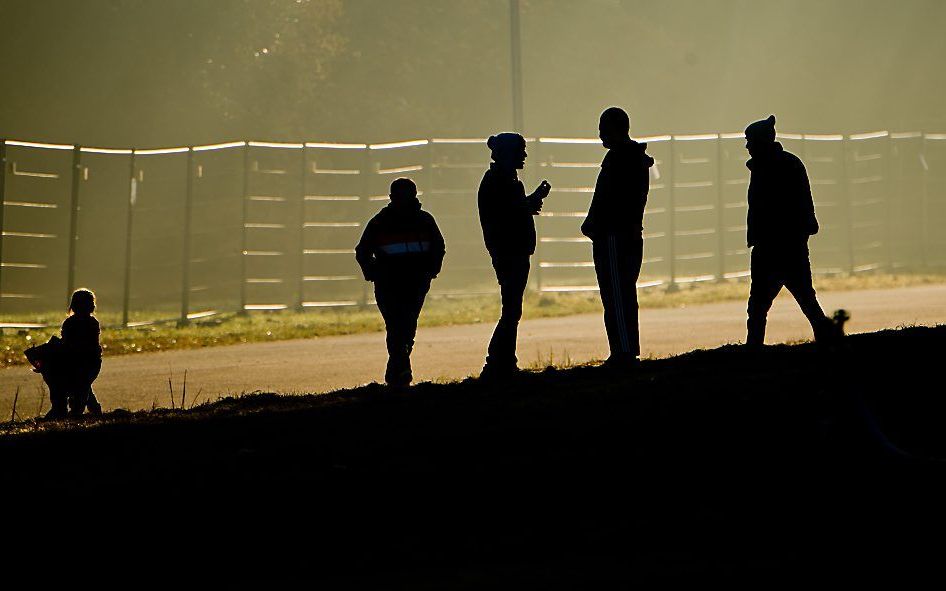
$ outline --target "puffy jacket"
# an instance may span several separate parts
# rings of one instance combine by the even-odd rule
[[[102,349],[99,342],[100,334],[100,325],[95,316],[87,314],[74,314],[67,317],[62,324],[61,329],[62,344],[67,355],[81,361],[101,359]]]
[[[628,142],[611,148],[603,159],[588,214],[581,227],[582,233],[593,240],[610,235],[639,235],[643,228],[643,215],[649,190],[649,169],[654,165],[654,159],[645,153],[647,144],[628,139]]]
[[[429,279],[436,277],[440,272],[445,252],[444,239],[433,217],[427,212],[422,210],[419,202],[415,199],[406,203],[390,203],[369,221],[355,250],[356,259],[366,280],[406,279],[419,276]]]
[[[819,228],[814,209],[813,199],[805,166],[797,156],[786,151],[776,142],[769,153],[752,158],[745,164],[751,172],[748,194],[747,242],[750,247],[761,243],[782,245],[806,241],[808,237],[817,233]]]
[[[524,255],[528,256],[534,254],[536,245],[536,232],[533,217],[537,212],[534,206],[526,197],[525,190],[515,171],[507,171],[498,167],[493,163],[484,175],[478,190],[478,210],[486,247],[492,256]]]

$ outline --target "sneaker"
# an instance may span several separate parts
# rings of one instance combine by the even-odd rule
[[[487,363],[483,368],[480,375],[480,379],[489,381],[510,379],[518,374],[521,370],[517,365],[505,366],[499,366],[495,364],[491,364]]]
[[[640,366],[640,361],[638,357],[628,354],[613,354],[603,363],[603,367],[613,370],[622,371],[631,371],[636,369]]]
[[[47,421],[59,420],[67,418],[68,414],[67,409],[57,408],[54,407],[48,411],[42,418],[42,420]]]
[[[405,387],[411,384],[413,377],[410,369],[405,369],[393,375],[386,375],[385,379],[387,386],[398,387]]]

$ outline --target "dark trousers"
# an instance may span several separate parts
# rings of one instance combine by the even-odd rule
[[[492,262],[501,291],[501,314],[488,346],[487,365],[501,369],[513,368],[517,365],[516,349],[518,326],[522,316],[523,300],[530,269],[530,255],[516,255],[514,256],[492,256]]]
[[[79,362],[71,360],[64,360],[51,366],[42,372],[44,380],[49,388],[51,406],[54,412],[60,414],[66,414],[67,408],[72,414],[81,415],[87,407],[99,412],[101,408],[92,388],[92,384],[97,377],[101,369],[101,359],[84,362]]]
[[[789,246],[755,245],[751,254],[751,283],[747,314],[747,345],[762,345],[764,341],[767,314],[775,298],[783,286],[789,290],[812,326],[816,339],[822,336],[824,332],[831,324],[817,300],[815,291],[813,287],[808,247],[804,244]]]
[[[593,242],[593,257],[598,284],[604,310],[604,321],[612,357],[637,357],[640,353],[637,289],[636,285],[641,271],[643,251],[643,242],[641,237],[635,236],[631,237],[608,235],[600,237]]]
[[[430,278],[401,278],[375,281],[375,297],[386,326],[386,344],[389,357],[385,377],[386,381],[392,381],[405,371],[411,372],[410,355],[412,351],[416,334],[418,318],[430,287]]]

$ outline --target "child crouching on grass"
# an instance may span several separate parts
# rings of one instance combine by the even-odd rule
[[[68,315],[61,327],[61,338],[52,337],[48,343],[27,352],[28,357],[49,387],[52,408],[44,417],[48,419],[59,419],[67,416],[80,417],[87,407],[92,415],[101,415],[101,407],[92,390],[92,384],[100,372],[102,350],[99,343],[100,329],[99,322],[93,314],[95,307],[95,294],[87,289],[78,289],[72,295]]]

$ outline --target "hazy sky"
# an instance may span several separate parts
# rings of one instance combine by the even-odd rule
[[[510,126],[509,9],[507,0],[394,0],[205,0],[0,0],[0,48],[5,66],[0,82],[0,136],[74,142],[89,145],[177,145],[235,138],[384,140],[429,135],[479,135]],[[522,0],[522,24],[526,124],[528,133],[593,136],[598,112],[610,103],[625,106],[631,113],[635,133],[739,130],[748,120],[776,112],[784,130],[837,131],[916,127],[946,129],[943,110],[946,4],[940,0],[663,0]]]

